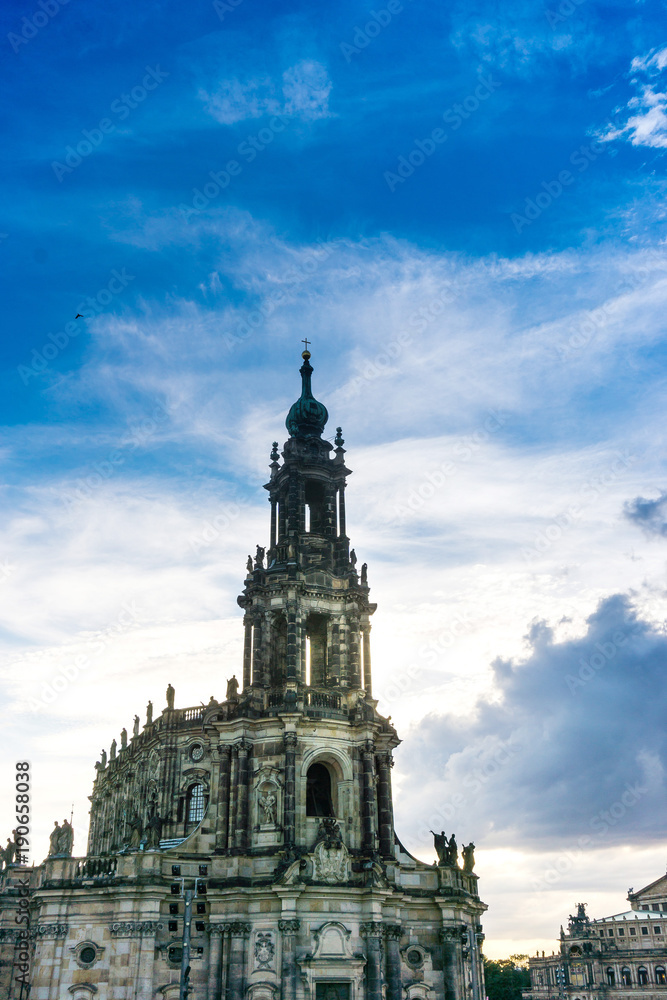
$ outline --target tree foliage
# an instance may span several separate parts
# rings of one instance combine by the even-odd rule
[[[513,955],[506,959],[494,960],[484,959],[486,994],[489,1000],[521,1000],[522,990],[530,988],[530,974],[528,968],[528,955]]]

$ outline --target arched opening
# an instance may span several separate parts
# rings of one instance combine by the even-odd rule
[[[646,967],[639,967],[637,974],[638,976],[638,982],[640,986],[646,986],[648,983],[648,971]]]
[[[621,972],[622,982],[622,986],[631,986],[632,982],[630,969],[627,967],[623,967]]]
[[[305,484],[305,528],[306,532],[324,534],[326,516],[326,505],[324,485],[320,482],[316,480],[307,480]]]
[[[308,770],[306,777],[306,816],[311,817],[334,817],[334,813],[332,796],[331,777],[329,769],[323,764],[318,762],[313,764]]]
[[[656,983],[659,985],[667,985],[667,976],[666,972],[665,967],[659,966],[655,968],[655,973]]]
[[[186,831],[199,824],[202,820],[204,815],[206,804],[205,788],[202,783],[198,782],[191,785],[188,789],[186,799]]]
[[[606,970],[606,975],[607,983],[610,987],[615,985],[615,973],[613,968],[609,967]]]
[[[308,617],[306,628],[307,646],[307,683],[312,686],[323,686],[326,682],[327,660],[327,619],[326,615],[312,614]]]
[[[287,640],[287,623],[284,613],[278,613],[273,617],[271,635],[270,684],[275,687],[281,686],[286,678]]]

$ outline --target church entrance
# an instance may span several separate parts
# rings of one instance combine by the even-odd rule
[[[315,1000],[350,1000],[350,982],[336,982],[326,981],[326,982],[316,982],[316,993]]]

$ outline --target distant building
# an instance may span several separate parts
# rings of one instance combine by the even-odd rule
[[[561,927],[559,951],[549,956],[539,955],[530,959],[531,989],[524,992],[524,1000],[544,1000],[570,997],[574,1000],[606,1000],[636,997],[640,994],[648,1000],[667,999],[667,874],[636,893],[631,888],[628,893],[629,910],[608,917],[592,920],[586,915],[585,904],[578,904],[576,916],[570,916],[567,931]]]

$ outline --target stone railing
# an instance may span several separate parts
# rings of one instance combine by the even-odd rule
[[[115,876],[118,864],[117,857],[113,856],[94,856],[77,860],[73,878],[78,879],[106,878]]]

